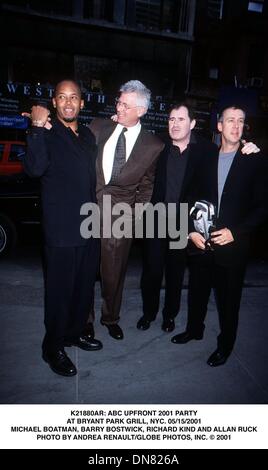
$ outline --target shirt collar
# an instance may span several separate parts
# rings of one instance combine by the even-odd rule
[[[127,129],[128,135],[132,134],[136,134],[135,135],[139,133],[141,129],[141,124],[139,120],[136,125],[129,127],[128,126]],[[121,124],[117,124],[117,126],[120,130],[120,133],[124,127],[127,127],[122,125]]]
[[[189,147],[189,145],[196,144],[197,142],[196,136],[194,132],[191,132],[190,139],[188,144],[184,151],[181,153],[184,153]],[[174,147],[179,149],[180,148],[172,143],[172,139],[170,139],[170,144],[171,148]]]

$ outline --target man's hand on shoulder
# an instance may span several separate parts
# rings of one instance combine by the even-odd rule
[[[252,142],[247,142],[244,140],[241,141],[241,142],[243,145],[241,152],[246,155],[248,155],[254,153],[258,153],[260,152],[260,148],[255,144]]]
[[[118,118],[117,114],[115,114],[110,117],[110,118],[113,122],[117,123],[118,119]]]

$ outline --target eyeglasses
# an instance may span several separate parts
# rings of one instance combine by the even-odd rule
[[[125,111],[139,107],[141,106],[130,106],[123,102],[118,99],[120,98],[116,98],[115,101],[115,105],[118,106],[122,106]]]

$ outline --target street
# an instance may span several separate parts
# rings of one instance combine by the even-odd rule
[[[141,261],[138,248],[134,246],[129,264],[120,322],[125,334],[124,341],[116,341],[109,336],[106,328],[100,325],[100,286],[97,282],[95,309],[96,313],[95,336],[103,342],[103,350],[94,352],[86,352],[73,347],[66,350],[78,368],[78,375],[73,378],[57,377],[41,359],[41,344],[44,332],[43,321],[43,280],[39,241],[31,241],[18,248],[17,253],[10,258],[2,260],[0,265],[1,315],[2,322],[1,335],[1,383],[0,402],[8,404],[65,404],[70,403],[95,404],[268,404],[268,375],[267,371],[268,355],[268,261],[255,260],[250,263],[245,282],[237,341],[232,355],[224,366],[212,369],[205,362],[215,348],[218,329],[218,321],[213,297],[210,301],[205,333],[203,341],[192,341],[185,345],[174,345],[169,341],[172,336],[184,330],[186,317],[187,276],[183,292],[181,314],[177,317],[175,332],[168,334],[161,330],[162,317],[160,313],[148,331],[137,331],[136,324],[142,313],[142,308],[139,284]]]

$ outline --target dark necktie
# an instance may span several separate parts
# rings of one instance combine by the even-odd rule
[[[123,167],[126,162],[126,144],[125,133],[128,129],[124,127],[118,138],[118,139],[115,150],[113,165],[111,177],[109,184],[114,184],[120,174]]]

